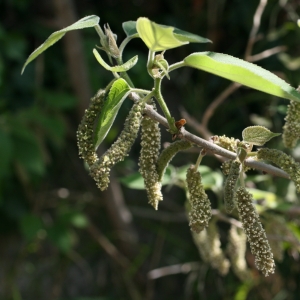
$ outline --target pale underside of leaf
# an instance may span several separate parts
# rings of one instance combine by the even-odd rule
[[[198,52],[190,55],[184,59],[185,64],[188,66],[200,69],[250,87],[276,96],[300,102],[300,93],[283,80],[278,77],[274,74],[258,66],[240,59],[225,54],[210,52]]]
[[[262,146],[271,139],[282,134],[278,133],[274,133],[272,132],[268,129],[262,126],[251,126],[246,128],[245,128],[242,133],[243,141],[250,143],[257,146]]]
[[[96,128],[94,139],[94,143],[96,150],[104,139],[109,131],[123,102],[126,98],[130,92],[130,87],[124,79],[120,78],[113,83],[106,99],[105,103],[101,112],[99,118]]]
[[[69,31],[86,28],[92,27],[96,26],[99,22],[100,18],[99,17],[95,15],[91,15],[83,18],[79,20],[73,24],[61,30],[55,32],[50,35],[46,41],[30,54],[30,55],[27,59],[22,69],[21,74],[24,72],[26,66],[38,56],[48,48],[54,44],[59,40]]]
[[[121,65],[113,66],[109,66],[102,58],[99,52],[95,49],[93,49],[93,53],[98,62],[107,70],[113,72],[125,72],[132,68],[137,62],[138,61],[138,57],[137,55],[128,60],[127,62]]]

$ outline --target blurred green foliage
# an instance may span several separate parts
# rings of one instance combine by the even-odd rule
[[[276,274],[265,280],[256,273],[251,255],[246,258],[254,274],[255,282],[240,282],[232,272],[223,277],[201,261],[195,271],[189,272],[184,271],[150,281],[146,279],[149,271],[155,268],[199,261],[199,254],[193,243],[184,213],[185,192],[177,186],[184,173],[184,165],[195,162],[197,154],[184,153],[173,160],[175,167],[170,167],[164,192],[165,198],[157,214],[148,207],[145,191],[126,188],[129,184],[136,184],[137,159],[140,145],[135,145],[129,158],[114,170],[123,183],[122,190],[133,217],[133,223],[138,234],[137,255],[131,260],[128,273],[121,271],[113,260],[111,260],[88,231],[90,219],[113,244],[120,244],[100,192],[94,186],[77,155],[75,134],[78,123],[77,109],[79,104],[72,90],[62,41],[50,49],[40,59],[28,66],[22,77],[20,71],[28,55],[52,33],[56,15],[52,1],[25,0],[21,1],[3,0],[0,4],[0,240],[0,300],[36,299],[89,300],[132,299],[129,292],[132,280],[147,291],[149,299],[298,299],[300,292],[300,272],[299,253],[287,242],[283,261],[277,263]],[[252,25],[252,20],[258,1],[223,0],[213,1],[208,0],[174,1],[167,0],[97,1],[73,1],[78,18],[94,13],[101,17],[100,24],[108,23],[120,42],[125,36],[121,28],[122,22],[145,16],[158,23],[169,24],[211,39],[214,45],[190,45],[167,52],[166,57],[170,63],[180,60],[194,51],[211,50],[242,58]],[[280,75],[294,86],[300,83],[300,73],[291,62],[299,57],[300,43],[300,31],[294,24],[300,12],[296,0],[287,1],[269,0],[261,21],[261,38],[252,49],[255,54],[279,45],[286,45],[288,57],[274,55],[259,62],[261,66]],[[247,89],[240,89],[216,110],[209,124],[210,132],[241,138],[241,130],[251,124],[256,114],[272,124],[272,131],[280,133],[287,101]],[[190,69],[173,74],[171,82],[164,82],[163,92],[174,117],[179,120],[181,105],[197,119],[201,119],[203,112],[210,103],[230,82],[216,76]],[[299,201],[287,180],[277,178],[273,181],[267,176],[254,174],[250,179],[255,188],[266,190],[272,195],[276,194],[277,207],[270,207],[280,214],[288,211],[292,220],[288,225],[299,238],[299,221],[295,221],[291,207],[299,207]],[[93,57],[92,49],[98,42],[97,34],[90,29],[82,33],[90,84],[93,91],[104,87],[110,80]],[[140,62],[129,72],[138,86],[148,88],[151,81],[144,68],[147,55],[145,45],[135,39],[126,50],[125,61],[138,53]],[[206,156],[203,163],[214,172],[204,175],[208,189],[215,183],[221,186],[218,162]],[[107,138],[108,145],[118,133],[130,104],[124,103],[120,115]],[[221,195],[220,188],[207,191],[216,209]],[[228,223],[219,221],[222,245],[226,244]],[[163,130],[163,138],[171,140]]]

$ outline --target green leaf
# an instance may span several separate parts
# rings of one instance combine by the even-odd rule
[[[246,128],[245,128],[242,133],[243,141],[253,144],[253,145],[262,146],[268,141],[274,137],[281,135],[281,133],[274,133],[272,132],[268,129],[262,126],[251,126]]]
[[[189,32],[185,31],[175,28],[174,29],[174,36],[179,40],[180,40],[184,42],[199,43],[211,43],[213,42],[208,39],[200,36],[196,35]]]
[[[107,70],[113,72],[125,72],[132,68],[137,62],[138,61],[138,57],[137,55],[130,59],[125,63],[121,65],[114,66],[112,67],[107,64],[102,58],[99,53],[96,49],[93,49],[93,53],[99,63],[100,64]]]
[[[194,34],[179,29],[175,27],[173,27],[174,29],[173,34],[175,38],[183,42],[202,43],[206,43],[211,42],[210,40]],[[127,36],[132,36],[138,33],[138,32],[136,28],[136,21],[127,21],[122,24],[123,29]],[[158,24],[156,24],[164,28],[168,28],[169,26]]]
[[[128,37],[132,36],[138,33],[136,27],[136,21],[126,21],[128,22],[123,22],[122,25],[124,31]]]
[[[198,52],[190,55],[183,60],[187,66],[194,67],[228,79],[267,93],[276,96],[300,102],[300,93],[283,80],[272,73],[258,66],[240,59],[225,54],[210,52]]]
[[[123,102],[129,93],[130,92],[130,88],[125,79],[119,78],[112,85],[101,112],[96,129],[94,142],[96,150],[98,146],[99,146],[106,136],[110,129]]]
[[[27,59],[22,69],[21,74],[24,72],[26,66],[32,61],[39,55],[59,40],[64,36],[66,32],[74,30],[86,28],[93,27],[98,24],[100,19],[99,17],[95,15],[91,15],[83,18],[79,20],[73,24],[61,30],[55,32],[50,35],[46,41],[33,52],[30,55]]]
[[[146,45],[151,51],[161,51],[181,46],[190,43],[187,41],[182,41],[176,38],[173,32],[175,27],[168,27],[161,25],[155,23],[144,17],[137,19],[136,28],[138,33],[140,37]]]

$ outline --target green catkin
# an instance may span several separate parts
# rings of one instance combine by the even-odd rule
[[[287,173],[295,184],[297,193],[300,193],[300,164],[295,161],[292,157],[279,150],[275,149],[274,149],[263,148],[258,150],[257,154],[257,158],[263,160],[268,160],[274,163]]]
[[[159,201],[163,200],[161,189],[161,183],[158,178],[158,174],[156,168],[160,148],[161,144],[161,135],[158,121],[153,120],[147,116],[144,116],[141,125],[141,150],[139,160],[139,164],[140,168],[139,171],[143,177],[145,186],[150,204],[157,210]],[[153,108],[156,109],[154,102],[153,104]]]
[[[251,253],[254,255],[256,267],[267,277],[270,273],[274,273],[275,265],[272,252],[264,230],[260,221],[259,216],[254,207],[252,203],[252,194],[247,191],[244,187],[239,187],[236,192],[236,198],[239,215],[241,221],[248,240],[250,244]]]
[[[225,256],[221,248],[220,236],[215,221],[210,222],[210,226],[199,233],[193,232],[193,239],[201,257],[205,262],[210,264],[213,268],[218,270],[221,275],[225,276],[228,272],[230,266],[230,262]]]
[[[233,152],[236,152],[236,146],[237,142],[236,139],[227,137],[224,135],[222,136],[218,136],[217,141],[216,139],[215,144],[219,145],[221,147]]]
[[[239,178],[240,170],[241,163],[236,160],[231,163],[231,164],[228,176],[226,180],[225,179],[224,192],[224,198],[225,208],[228,213],[231,213],[235,207],[235,196],[234,198],[235,192],[235,188],[238,178]]]
[[[234,160],[226,160],[228,161],[224,161],[221,166],[222,172],[225,176],[228,176],[230,171],[231,165],[233,161]]]
[[[288,104],[287,114],[285,119],[286,123],[283,127],[283,134],[282,136],[285,147],[289,148],[293,148],[295,147],[297,142],[300,138],[300,103],[295,101],[291,100],[289,106]]]
[[[85,111],[85,113],[78,128],[77,133],[77,141],[79,152],[79,156],[90,166],[96,162],[98,158],[95,152],[93,137],[94,139],[94,124],[97,117],[103,106],[105,98],[105,90],[99,90],[94,97],[92,97],[89,107]]]
[[[211,210],[211,205],[209,200],[206,194],[203,186],[201,180],[201,175],[199,171],[195,170],[195,167],[192,165],[187,171],[186,178],[189,195],[190,206],[189,219],[189,223],[191,230],[197,233],[201,232],[204,228],[208,226],[208,223],[212,215]]]
[[[111,168],[117,163],[124,160],[131,148],[137,136],[140,126],[142,118],[142,114],[145,104],[141,101],[134,104],[127,117],[124,124],[124,128],[120,134],[118,138],[106,152],[102,155],[98,161],[93,164],[90,168],[90,174],[96,182],[99,189],[103,191],[107,188],[110,181],[109,178]]]
[[[243,230],[238,228],[235,226],[231,226],[231,228],[229,232],[229,239],[227,247],[227,252],[230,258],[231,264],[233,271],[238,278],[242,281],[249,280],[247,279],[251,278],[251,274],[247,267],[247,264],[245,259],[246,249],[246,243],[247,239],[245,234]]]
[[[192,143],[189,142],[184,140],[179,140],[172,143],[166,148],[162,151],[158,159],[157,164],[157,170],[159,177],[159,181],[162,181],[163,177],[163,176],[168,165],[173,158],[177,153],[177,152],[182,151],[188,149],[192,147]]]

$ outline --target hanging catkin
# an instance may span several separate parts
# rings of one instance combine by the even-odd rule
[[[157,211],[159,201],[163,199],[161,191],[161,184],[157,171],[157,162],[159,154],[161,143],[161,137],[159,125],[157,121],[153,120],[147,116],[144,116],[141,125],[141,150],[139,160],[140,172],[144,179],[145,188],[147,192],[149,202]],[[152,101],[153,108],[156,110],[155,104]]]

